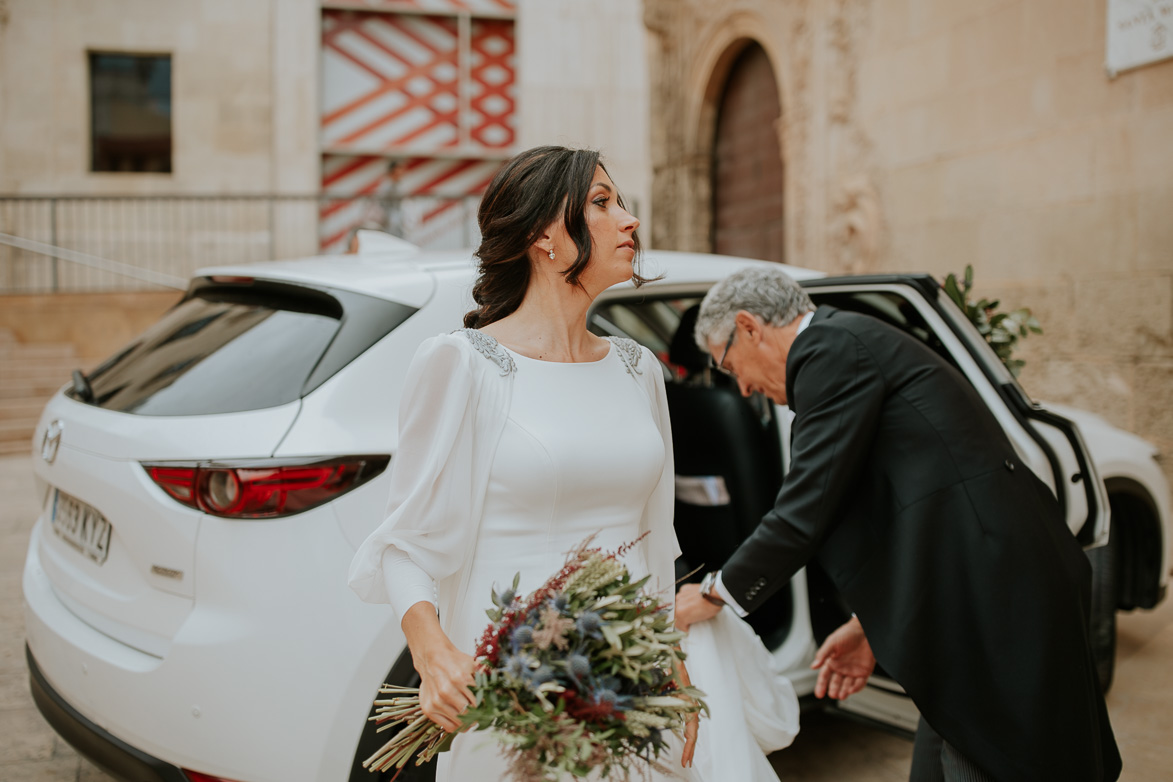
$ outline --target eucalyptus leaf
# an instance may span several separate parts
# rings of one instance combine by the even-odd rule
[[[1030,308],[1019,308],[1009,312],[997,312],[1002,300],[982,298],[974,302],[970,298],[974,277],[972,265],[966,265],[960,285],[956,274],[948,274],[943,283],[943,291],[966,316],[979,333],[994,350],[996,354],[1013,376],[1017,377],[1025,364],[1023,360],[1011,357],[1018,342],[1032,333],[1041,334],[1043,330],[1039,322],[1032,314]]]

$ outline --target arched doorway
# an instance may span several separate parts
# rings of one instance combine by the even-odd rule
[[[763,48],[758,43],[749,43],[734,60],[718,103],[712,167],[712,244],[714,252],[780,262],[784,260],[783,168],[777,126],[781,113],[777,86],[771,64]]]

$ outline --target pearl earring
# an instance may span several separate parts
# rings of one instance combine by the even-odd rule
[[[550,250],[548,254],[550,260],[554,260],[555,258],[555,254],[554,250]]]

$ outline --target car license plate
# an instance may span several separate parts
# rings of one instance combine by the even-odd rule
[[[67,494],[58,490],[54,490],[51,524],[56,534],[68,544],[100,565],[105,562],[108,555],[112,529],[108,520],[94,508]]]

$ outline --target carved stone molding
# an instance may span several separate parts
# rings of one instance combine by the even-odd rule
[[[866,172],[871,169],[873,144],[858,115],[858,98],[859,42],[870,21],[872,0],[835,0],[826,28],[829,67],[827,74],[827,142],[836,154],[829,160],[828,181],[838,183],[827,192],[829,203],[826,228],[829,266],[836,272],[860,273],[877,269],[883,247],[883,210],[879,192]]]
[[[858,174],[842,182],[832,200],[832,212],[830,222],[831,248],[837,267],[833,271],[857,274],[876,270],[883,237],[883,219],[879,196],[867,175]]]

